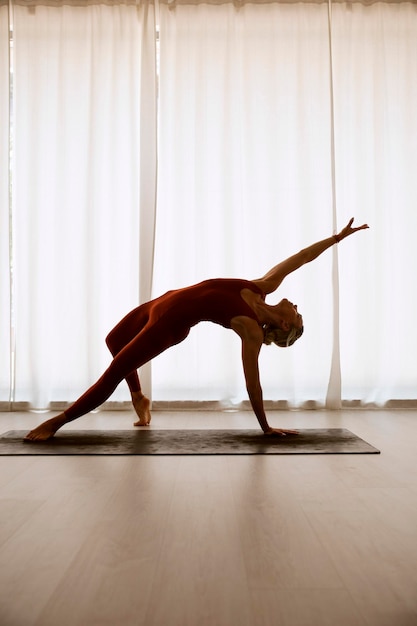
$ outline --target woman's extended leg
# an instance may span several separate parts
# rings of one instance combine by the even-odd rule
[[[118,365],[118,360],[119,354],[115,358],[109,367],[94,385],[93,385],[68,409],[59,415],[44,422],[25,436],[25,441],[40,441],[49,439],[64,425],[91,411],[96,408],[108,399],[118,385],[127,375],[124,371],[120,371]]]
[[[168,348],[186,337],[188,330],[181,335],[174,338],[165,324],[149,322],[147,326],[115,356],[111,364],[97,382],[88,389],[71,407],[61,414],[43,423],[33,430],[24,438],[28,441],[46,440],[52,437],[59,428],[96,408],[108,399],[121,381],[128,378],[131,380],[131,373]]]

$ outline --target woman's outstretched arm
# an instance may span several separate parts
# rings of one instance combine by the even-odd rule
[[[367,224],[356,227],[352,226],[354,219],[352,217],[348,224],[337,234],[317,242],[304,249],[288,258],[275,266],[261,278],[252,281],[263,290],[266,294],[271,293],[276,290],[286,276],[299,268],[303,265],[312,261],[322,254],[326,250],[347,237],[360,230],[369,228]]]
[[[241,337],[242,343],[242,361],[247,391],[252,408],[265,435],[272,436],[284,436],[287,434],[298,434],[299,431],[271,428],[267,420],[266,414],[264,409],[262,388],[260,381],[258,361],[260,351],[263,341],[263,331],[254,320],[240,315],[232,320],[232,328]]]

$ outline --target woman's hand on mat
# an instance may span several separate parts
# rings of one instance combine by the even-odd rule
[[[367,229],[370,227],[366,224],[364,224],[360,226],[354,227],[352,227],[353,221],[354,223],[354,218],[351,218],[347,225],[339,232],[336,236],[339,241],[360,230]]]
[[[298,435],[299,431],[296,430],[280,429],[271,428],[267,431],[263,431],[266,436],[276,437],[280,437],[288,435]]]

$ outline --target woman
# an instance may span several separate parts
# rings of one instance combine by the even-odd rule
[[[262,390],[259,377],[258,358],[262,344],[274,343],[282,347],[290,346],[303,334],[303,320],[295,305],[285,299],[274,305],[265,304],[265,296],[275,291],[287,275],[315,259],[334,244],[360,230],[368,228],[366,224],[353,228],[353,217],[340,233],[320,241],[304,249],[275,266],[262,278],[251,281],[236,279],[212,279],[189,287],[168,292],[160,297],[138,307],[129,313],[108,335],[106,342],[114,358],[109,367],[95,384],[91,387],[65,412],[41,424],[25,437],[25,441],[42,441],[53,437],[59,428],[94,409],[105,401],[125,377],[128,384],[134,407],[139,419],[134,426],[148,426],[151,420],[150,402],[142,393],[137,369],[168,348],[184,340],[193,326],[202,321],[211,321],[233,330],[240,336],[242,343],[242,360],[247,389],[252,408],[265,435],[296,434],[297,431],[270,428],[263,407]]]

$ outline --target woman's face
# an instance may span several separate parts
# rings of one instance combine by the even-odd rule
[[[276,305],[276,309],[279,314],[282,318],[290,327],[294,327],[299,329],[303,327],[303,320],[302,316],[298,312],[298,307],[287,299],[285,298]]]

